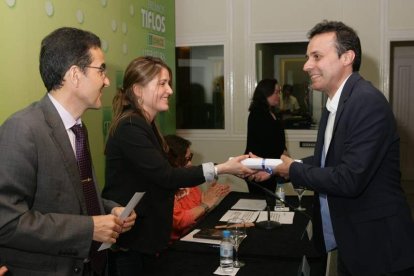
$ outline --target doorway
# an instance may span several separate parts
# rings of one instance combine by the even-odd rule
[[[390,53],[391,60],[390,65],[390,100],[397,123],[398,129],[400,136],[400,154],[402,186],[405,191],[414,215],[414,108],[414,41],[400,41],[398,42],[391,42]]]

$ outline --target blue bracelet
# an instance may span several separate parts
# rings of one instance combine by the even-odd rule
[[[265,158],[263,158],[262,161],[262,169],[266,172],[271,175],[273,174],[273,172],[271,168],[265,166]]]
[[[272,169],[269,167],[267,167],[263,170],[266,172],[270,175],[274,174],[273,173]]]

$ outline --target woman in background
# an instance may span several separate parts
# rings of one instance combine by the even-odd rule
[[[209,186],[207,190],[203,192],[200,187],[182,188],[178,189],[175,194],[173,216],[173,230],[171,236],[171,240],[177,240],[191,229],[200,217],[204,215],[220,202],[220,200],[230,192],[230,187],[226,184],[221,184],[214,182]],[[190,149],[191,142],[188,140],[176,135],[168,135],[164,137],[169,149],[168,153],[170,164],[175,167],[192,167],[192,162],[191,162],[193,155]]]
[[[283,87],[282,92],[282,96],[280,102],[280,108],[281,112],[285,113],[294,114],[299,112],[300,108],[300,106],[297,99],[293,94],[293,86],[288,84],[284,84]]]
[[[151,273],[154,268],[157,254],[167,246],[171,234],[174,197],[175,192],[178,188],[194,186],[206,182],[213,182],[218,175],[227,173],[247,176],[254,172],[244,166],[239,162],[249,156],[240,156],[221,164],[205,163],[201,165],[187,168],[174,168],[169,164],[167,156],[167,146],[155,122],[156,117],[159,112],[167,111],[169,107],[169,98],[173,92],[170,85],[172,77],[171,70],[161,59],[147,56],[134,59],[128,66],[124,74],[123,87],[119,89],[113,100],[114,115],[106,147],[106,182],[103,192],[103,197],[113,200],[121,204],[127,204],[135,192],[146,192],[135,209],[140,215],[134,226],[130,231],[119,238],[109,257],[109,269],[110,275],[146,275]]]
[[[249,112],[247,132],[247,143],[245,151],[246,154],[251,153],[263,158],[271,158],[278,159],[283,154],[287,154],[284,128],[283,128],[281,120],[277,117],[276,108],[280,102],[280,95],[281,89],[276,79],[263,79],[258,84],[254,92],[249,108]],[[274,176],[267,180],[258,184],[274,192],[276,191],[277,178]],[[260,189],[248,183],[248,188],[250,193],[260,195],[265,194]]]

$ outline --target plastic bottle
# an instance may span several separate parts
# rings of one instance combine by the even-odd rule
[[[233,246],[231,242],[230,241],[230,231],[228,230],[224,230],[223,232],[223,236],[222,240],[220,244],[220,264],[221,270],[225,273],[229,273],[233,271]]]
[[[285,193],[284,184],[282,183],[277,183],[276,191],[276,195],[284,201],[285,199]],[[277,199],[276,198],[276,202],[275,209],[284,208],[285,206],[285,204],[281,201]]]

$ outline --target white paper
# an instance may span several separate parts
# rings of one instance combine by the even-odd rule
[[[299,276],[309,276],[310,274],[310,268],[309,264],[305,255],[304,255],[302,259],[302,261],[299,268],[298,275]]]
[[[119,218],[123,220],[129,216],[135,207],[141,199],[145,193],[146,192],[136,192],[130,200],[127,205],[123,211],[119,216]],[[99,247],[98,251],[104,250],[111,247],[112,244],[108,243],[101,243],[103,244]]]
[[[229,275],[233,276],[236,275],[240,268],[233,268],[233,271],[229,273],[230,272],[223,272],[220,266],[219,266],[214,273],[214,274],[219,275]]]
[[[261,211],[265,209],[266,207],[266,202],[265,200],[251,199],[239,199],[238,202],[230,209],[249,210],[254,210]]]
[[[180,239],[181,241],[194,242],[203,243],[220,245],[221,241],[222,240],[206,239],[194,238],[193,235],[200,231],[200,229],[195,229],[188,234]]]
[[[312,222],[310,219],[309,221],[306,228],[307,235],[309,240],[312,240],[313,234],[313,229]]]
[[[251,169],[261,170],[270,169],[275,173],[276,172],[275,168],[283,162],[281,159],[275,159],[257,158],[248,158],[241,161],[242,164]],[[302,163],[302,160],[295,160],[293,161]]]
[[[293,224],[294,212],[279,212],[271,211],[270,214],[270,220],[272,221],[276,221],[282,224]],[[261,211],[258,217],[256,222],[265,221],[269,220],[268,219],[268,212],[266,211]]]
[[[259,215],[259,211],[254,211],[236,210],[228,210],[222,217],[219,221],[226,222],[231,219],[237,219],[235,218],[243,219],[245,223],[246,222],[254,222],[258,216]]]
[[[285,206],[287,207],[276,207],[275,205],[274,210],[274,211],[285,212],[289,211],[290,210],[289,207]]]

